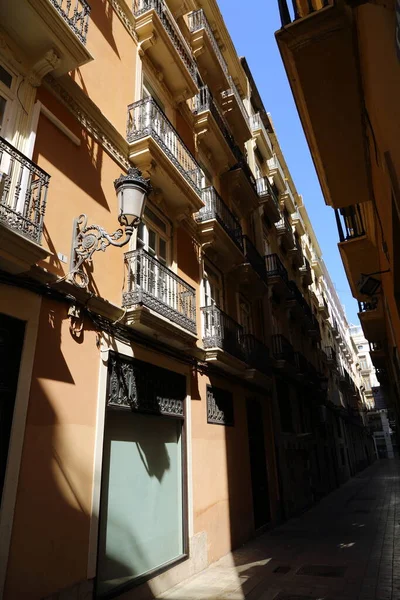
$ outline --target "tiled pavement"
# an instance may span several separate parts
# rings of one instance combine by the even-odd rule
[[[159,597],[168,600],[307,600],[311,599],[330,600],[400,600],[400,460],[379,461],[321,501],[315,508],[260,537],[220,560],[196,576]],[[313,567],[324,567],[318,575],[303,572]]]

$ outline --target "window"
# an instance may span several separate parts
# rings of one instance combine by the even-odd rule
[[[223,309],[223,289],[222,280],[219,274],[214,270],[206,263],[204,267],[203,287],[204,289],[204,306],[216,306]]]
[[[152,98],[161,110],[164,112],[164,105],[149,82],[145,79],[144,79],[142,91],[142,95],[143,99],[150,98]]]
[[[144,218],[140,223],[137,230],[137,249],[144,248],[149,254],[157,259],[164,265],[169,265],[169,228],[165,222],[151,209],[147,206],[144,212]]]
[[[251,304],[247,299],[245,299],[242,295],[239,298],[239,313],[240,323],[243,328],[245,333],[252,333],[253,329]]]
[[[2,137],[6,137],[10,124],[12,104],[14,97],[13,91],[15,80],[12,75],[5,67],[0,64],[0,133]]]
[[[365,370],[369,369],[367,360],[365,356],[360,356],[359,358],[360,362],[360,366],[361,370]]]

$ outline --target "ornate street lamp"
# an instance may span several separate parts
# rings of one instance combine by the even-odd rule
[[[151,189],[150,181],[143,178],[140,170],[129,167],[128,174],[123,174],[113,182],[117,194],[119,209],[118,222],[124,227],[124,231],[120,228],[110,235],[99,225],[87,225],[87,215],[82,214],[74,221],[73,257],[72,268],[68,278],[79,288],[87,288],[89,281],[88,277],[82,267],[85,262],[91,262],[93,254],[100,250],[104,252],[109,245],[121,247],[126,245],[130,240],[134,230],[140,222],[143,215],[146,198]],[[125,239],[121,239],[125,231]]]

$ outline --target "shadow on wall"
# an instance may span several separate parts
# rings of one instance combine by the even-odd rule
[[[91,494],[93,447],[87,440],[93,436],[84,391],[76,384],[82,374],[75,372],[77,362],[65,360],[61,347],[62,331],[69,332],[62,324],[63,311],[42,310],[28,411],[8,566],[4,595],[4,600],[13,600],[17,598],[58,600],[60,591],[70,590],[80,599],[92,597],[93,581],[87,581],[89,538],[91,519]],[[142,446],[143,458],[158,477],[162,475],[152,467],[152,457],[146,448]],[[118,564],[114,567],[121,573],[130,574],[130,565]],[[82,412],[71,413],[69,405],[75,404]],[[64,401],[57,400],[54,390],[60,390]],[[86,333],[91,331],[90,323],[85,323]],[[87,336],[87,343],[94,343],[94,337]],[[154,598],[149,587],[146,598]],[[43,302],[46,308],[53,303]],[[76,346],[76,352],[80,353],[81,347]],[[134,546],[135,540],[129,541]]]

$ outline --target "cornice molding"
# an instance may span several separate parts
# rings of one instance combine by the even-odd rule
[[[88,98],[78,85],[70,79],[67,75],[57,79],[49,74],[43,80],[44,85],[62,102],[88,132],[99,142],[106,152],[120,164],[126,171],[131,165],[128,159],[128,144],[125,139],[106,118],[90,98]]]

